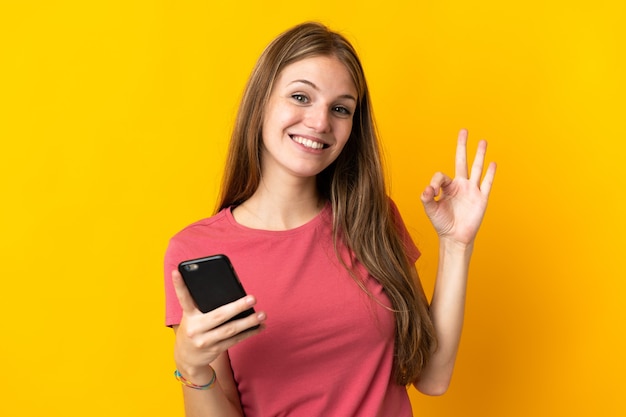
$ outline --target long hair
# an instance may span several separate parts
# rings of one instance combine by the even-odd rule
[[[233,130],[220,197],[217,210],[243,203],[254,194],[261,180],[261,135],[264,112],[277,76],[288,64],[315,56],[332,56],[340,60],[348,69],[359,95],[350,137],[338,158],[316,178],[319,194],[331,202],[333,217],[333,233],[336,252],[339,239],[351,250],[354,259],[346,260],[339,258],[361,288],[371,296],[362,282],[347,264],[359,261],[383,287],[391,302],[395,319],[394,378],[398,384],[405,385],[416,381],[437,343],[427,301],[420,283],[413,275],[414,268],[409,259],[387,196],[380,150],[367,85],[361,63],[352,45],[341,35],[318,23],[304,23],[285,32],[272,41],[261,55],[247,83]]]

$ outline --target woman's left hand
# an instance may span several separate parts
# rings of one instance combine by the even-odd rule
[[[426,213],[439,236],[464,245],[472,245],[483,219],[496,170],[495,162],[490,163],[481,183],[481,178],[483,173],[487,142],[483,140],[479,142],[475,157],[469,175],[466,151],[467,145],[467,132],[464,128],[459,134],[456,152],[455,169],[455,178],[453,179],[440,172],[436,173],[422,194],[421,199]]]

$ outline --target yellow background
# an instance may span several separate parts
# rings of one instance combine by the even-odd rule
[[[444,397],[429,398],[410,390],[416,416],[620,416],[626,414],[625,375],[626,216],[625,129],[625,3],[621,1],[572,2],[432,1],[321,1],[300,3],[288,1],[3,1],[0,6],[0,149],[2,298],[0,312],[4,327],[0,347],[2,416],[182,416],[180,387],[173,377],[172,332],[163,326],[162,258],[168,238],[183,226],[212,212],[232,119],[247,75],[262,48],[279,32],[304,20],[319,20],[346,34],[359,50],[367,72],[392,182],[392,193],[424,254],[418,266],[428,292],[432,287],[437,254],[435,237],[420,207],[418,195],[436,170],[452,171],[456,132],[467,126],[473,146],[480,137],[490,140],[489,157],[500,164],[491,201],[472,265],[465,329],[452,387]]]

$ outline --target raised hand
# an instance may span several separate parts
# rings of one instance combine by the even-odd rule
[[[488,200],[496,170],[496,163],[490,163],[483,178],[483,173],[487,142],[483,140],[479,142],[475,157],[468,177],[467,148],[467,131],[464,129],[459,132],[456,152],[455,167],[455,178],[453,179],[440,172],[436,173],[422,194],[421,199],[426,213],[438,234],[442,238],[449,239],[457,243],[467,245],[472,244],[479,229],[486,210]]]

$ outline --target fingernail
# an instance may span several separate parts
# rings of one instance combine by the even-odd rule
[[[263,312],[259,312],[257,315],[257,319],[261,321],[265,320],[266,318],[266,314]]]
[[[247,303],[245,304],[251,305],[255,304],[255,300],[254,297],[250,296],[248,297],[247,297],[245,301]]]

